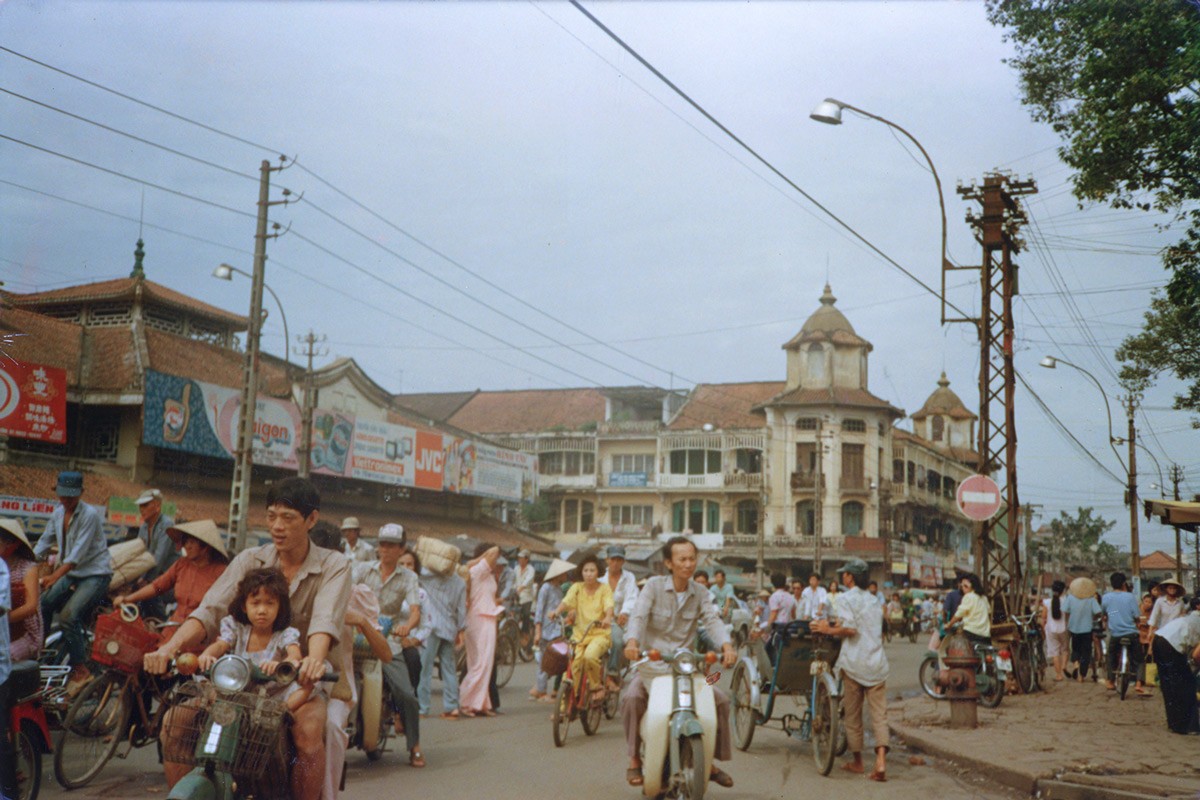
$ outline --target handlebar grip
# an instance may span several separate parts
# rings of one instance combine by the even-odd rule
[[[336,683],[340,678],[340,674],[335,671],[327,671],[324,676],[323,676],[318,680],[324,682]]]

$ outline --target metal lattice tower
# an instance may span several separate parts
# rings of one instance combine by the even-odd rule
[[[1014,324],[1012,302],[1018,291],[1018,268],[1012,257],[1025,247],[1017,232],[1028,221],[1017,197],[1037,192],[1034,180],[1018,180],[1003,172],[985,173],[982,185],[960,186],[957,191],[965,199],[981,203],[981,214],[967,213],[967,219],[983,249],[981,267],[945,267],[956,269],[981,269],[981,301],[979,317],[946,320],[950,322],[970,322],[977,326],[980,345],[979,395],[980,399],[978,449],[980,456],[979,473],[994,476],[1001,491],[1001,507],[997,515],[981,524],[975,546],[975,562],[981,578],[994,599],[997,618],[1022,611],[1023,586],[1019,536],[1021,515],[1016,470],[1015,377],[1013,362]]]

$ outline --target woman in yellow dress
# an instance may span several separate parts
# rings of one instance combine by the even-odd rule
[[[582,580],[572,585],[553,615],[558,616],[570,611],[570,622],[578,632],[595,623],[575,649],[576,657],[573,667],[575,674],[586,674],[588,684],[595,695],[603,695],[605,691],[601,678],[601,663],[611,646],[611,625],[614,609],[614,602],[611,588],[599,579],[601,571],[598,558],[594,555],[587,555],[580,564],[579,569]]]

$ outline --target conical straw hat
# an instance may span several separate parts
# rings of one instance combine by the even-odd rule
[[[207,519],[178,524],[168,529],[167,533],[178,542],[179,534],[186,534],[193,537],[211,547],[223,560],[228,561],[229,559],[220,529],[212,519]]]

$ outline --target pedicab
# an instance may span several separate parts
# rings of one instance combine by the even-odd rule
[[[842,644],[840,639],[810,632],[808,621],[793,621],[771,633],[771,648],[756,640],[740,654],[731,678],[735,744],[743,751],[749,750],[757,727],[777,726],[792,738],[811,742],[815,764],[822,775],[829,775],[836,756],[845,752],[847,746],[842,720],[841,698],[843,694],[840,679],[832,671]]]

